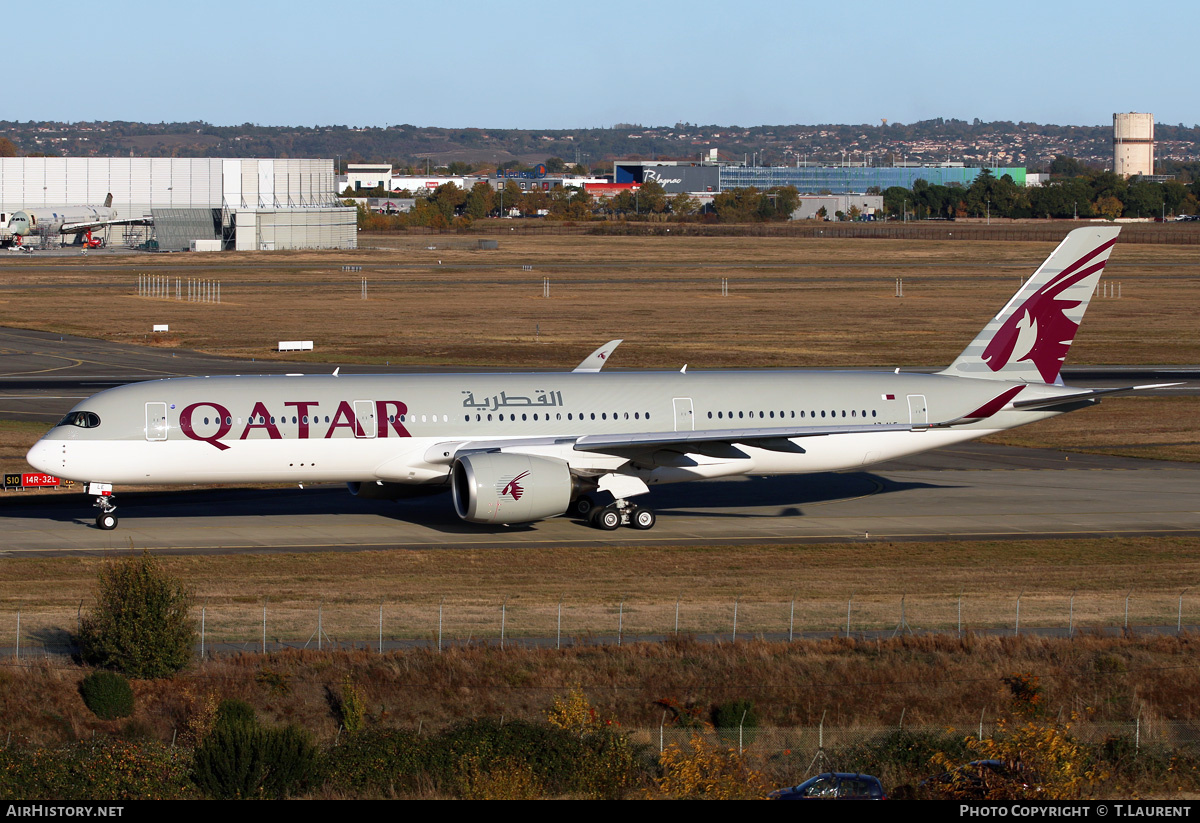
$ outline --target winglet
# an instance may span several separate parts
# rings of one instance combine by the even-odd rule
[[[608,342],[596,350],[581,362],[572,372],[591,373],[595,373],[600,371],[604,366],[611,355],[623,340],[621,339],[616,339]]]

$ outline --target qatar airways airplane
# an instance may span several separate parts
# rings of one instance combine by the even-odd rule
[[[568,514],[585,517],[599,529],[652,528],[654,511],[631,502],[659,484],[730,476],[825,472],[856,468],[966,441],[1093,404],[1101,394],[1159,386],[1095,390],[1064,387],[1059,371],[1119,232],[1116,227],[1096,226],[1073,230],[956,360],[940,373],[751,370],[603,373],[601,369],[618,340],[600,348],[571,373],[251,376],[164,379],[111,388],[80,403],[28,452],[28,463],[42,472],[86,482],[101,530],[116,528],[113,484],[345,481],[355,495],[395,499],[449,490],[458,516],[476,524],[516,524]]]

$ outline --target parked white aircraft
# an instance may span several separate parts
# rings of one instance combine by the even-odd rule
[[[96,248],[105,244],[102,238],[93,236],[93,231],[116,225],[144,225],[148,223],[147,218],[133,218],[119,219],[116,211],[112,207],[113,194],[109,193],[102,206],[74,206],[62,208],[26,209],[0,215],[0,234],[12,249],[28,249],[24,242],[25,238],[32,235],[82,235],[84,245],[89,248]]]
[[[99,529],[117,526],[112,484],[343,481],[361,496],[395,498],[449,490],[458,515],[469,522],[514,524],[574,513],[603,529],[653,527],[654,512],[629,502],[658,484],[727,476],[825,472],[860,467],[980,437],[1093,404],[1103,394],[1152,386],[1099,390],[1066,388],[1059,371],[1120,229],[1099,226],[1073,230],[955,361],[937,375],[824,371],[598,372],[617,341],[611,341],[569,373],[330,376],[249,376],[165,379],[112,388],[82,402],[28,452],[28,463],[40,471],[85,482],[97,500]]]

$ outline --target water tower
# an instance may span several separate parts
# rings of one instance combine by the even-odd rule
[[[1123,177],[1154,174],[1154,121],[1152,113],[1113,113],[1114,172]]]

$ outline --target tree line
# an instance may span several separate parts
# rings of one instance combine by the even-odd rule
[[[492,217],[545,217],[552,220],[581,221],[612,219],[655,221],[769,222],[789,220],[801,199],[795,187],[776,187],[763,191],[753,187],[722,192],[707,206],[687,193],[669,194],[659,183],[652,181],[642,184],[638,190],[623,190],[611,196],[596,196],[582,188],[557,185],[550,189],[523,189],[510,179],[499,190],[483,180],[466,190],[448,182],[429,192],[390,192],[383,189],[355,191],[357,197],[414,198],[416,202],[410,211],[400,214],[378,214],[358,202],[358,226],[364,230],[392,230],[418,226],[436,229],[467,228],[476,220]]]
[[[1159,182],[1136,178],[1125,179],[1109,171],[1091,170],[1067,158],[1059,158],[1052,166],[1052,179],[1044,185],[1020,187],[1007,174],[998,178],[985,168],[969,187],[933,185],[922,179],[916,180],[911,188],[891,187],[883,191],[884,209],[889,217],[908,217],[912,219],[952,219],[958,217],[1045,218],[1162,218],[1200,213],[1200,181],[1186,184],[1177,180]]]

